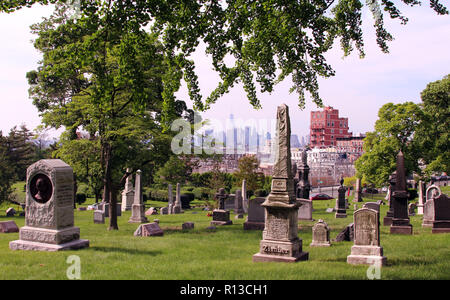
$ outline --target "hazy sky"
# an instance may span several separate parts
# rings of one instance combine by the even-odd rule
[[[376,45],[372,17],[366,8],[363,17],[364,35],[366,58],[360,59],[356,53],[343,59],[337,42],[334,49],[326,57],[336,72],[336,76],[326,79],[320,79],[320,94],[325,104],[338,109],[341,117],[349,117],[349,129],[355,134],[373,130],[379,108],[384,104],[390,102],[399,103],[407,101],[420,102],[420,93],[429,82],[441,79],[450,72],[450,15],[439,16],[425,4],[421,7],[410,8],[405,6],[400,6],[400,10],[410,19],[407,25],[400,25],[398,21],[385,17],[385,23],[388,30],[396,39],[389,44],[390,54],[383,54]],[[25,76],[26,72],[36,68],[41,55],[34,49],[31,41],[34,37],[30,32],[29,25],[40,21],[41,17],[50,15],[51,11],[48,7],[36,5],[31,8],[22,9],[12,14],[0,13],[0,129],[6,135],[14,125],[26,124],[29,129],[33,129],[40,124],[40,118],[28,95],[28,86]],[[298,95],[288,93],[291,83],[289,78],[276,87],[272,94],[258,94],[264,109],[256,111],[251,107],[241,86],[237,85],[213,105],[210,110],[203,114],[204,118],[227,119],[231,113],[235,119],[268,119],[275,118],[277,104],[286,103],[290,108],[292,132],[301,135],[309,134],[310,111],[319,109],[308,99],[306,107],[303,111],[297,107]],[[205,98],[216,85],[218,78],[211,70],[211,61],[201,53],[196,53],[194,57],[197,67],[201,89]],[[184,87],[177,95],[191,105]]]

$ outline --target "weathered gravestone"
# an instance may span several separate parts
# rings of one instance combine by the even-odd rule
[[[395,189],[392,195],[391,201],[393,201],[393,211],[392,223],[390,229],[390,234],[413,234],[413,227],[410,223],[410,220],[408,214],[408,193],[406,189],[406,178],[403,153],[400,151],[397,156],[397,160],[396,179]]]
[[[164,234],[163,230],[159,227],[158,223],[154,222],[152,223],[148,223],[139,225],[139,226],[135,232],[134,231],[134,236],[141,236],[145,237],[154,236],[163,236]]]
[[[331,246],[330,239],[330,232],[329,228],[327,224],[324,220],[320,219],[319,220],[313,227],[312,230],[312,242],[309,247],[327,247]]]
[[[2,221],[4,222],[0,222],[0,233],[12,233],[19,232],[19,228],[18,227],[14,221]]]
[[[426,201],[430,200],[441,195],[442,193],[440,187],[433,184],[434,185],[429,186],[426,190]]]
[[[182,224],[182,228],[183,230],[194,229],[194,223],[192,222],[186,222]]]
[[[249,200],[247,196],[247,190],[246,181],[247,180],[243,179],[242,183],[242,187],[241,191],[242,193],[242,197],[243,207],[244,213],[248,213],[249,201]]]
[[[422,226],[425,227],[432,227],[432,233],[446,233],[450,232],[450,200],[448,196],[444,194],[440,194],[440,195],[426,201],[424,206],[425,210]]]
[[[301,205],[298,210],[298,220],[304,220],[313,221],[312,215],[313,207],[313,201],[308,199],[301,199],[297,198],[297,202],[299,202],[302,204]]]
[[[440,189],[439,187],[435,185],[430,185],[426,190],[425,194],[426,200],[424,204],[423,211],[424,212],[423,217],[422,227],[431,227],[434,220],[434,212],[435,214],[434,205],[434,201],[432,204],[426,205],[426,203],[434,198],[439,196],[442,194]],[[427,211],[427,206],[428,208],[429,211]]]
[[[145,216],[145,206],[143,203],[142,187],[141,182],[141,170],[137,170],[135,180],[135,190],[134,201],[132,207],[132,214],[128,222],[131,223],[144,223],[148,222],[148,220]]]
[[[212,225],[230,225],[233,223],[230,219],[230,211],[226,210],[225,207],[225,201],[228,197],[228,196],[225,192],[225,188],[220,188],[218,193],[216,193],[215,197],[219,202],[219,209],[214,209],[213,212],[213,220],[209,223]]]
[[[244,223],[244,230],[264,230],[265,223],[265,209],[261,205],[265,200],[265,198],[261,197],[256,197],[256,198],[249,200],[248,216],[247,217],[246,221]]]
[[[410,203],[408,206],[408,216],[415,216],[415,210],[417,207],[418,206],[414,203]]]
[[[146,216],[155,215],[159,214],[157,213],[157,209],[154,207],[150,207],[145,213]]]
[[[351,254],[347,258],[347,263],[352,264],[365,264],[378,266],[382,266],[386,265],[386,258],[383,254],[383,249],[380,245],[379,217],[379,213],[375,210],[364,208],[357,210],[354,214],[354,245],[351,249]]]
[[[93,219],[95,224],[104,224],[105,222],[105,211],[101,210],[95,210],[93,214]]]
[[[47,159],[36,162],[27,168],[26,208],[25,226],[20,229],[19,235],[20,239],[9,243],[10,250],[29,250],[52,251],[89,247],[89,241],[80,239],[80,229],[74,226],[74,195],[73,172],[72,168],[61,160],[57,159]]]
[[[376,212],[380,212],[380,204],[377,202],[366,202],[363,206],[363,208],[372,209],[378,211]]]
[[[224,200],[224,204],[223,209],[228,210],[233,210],[235,207],[235,199],[236,195],[234,194],[228,194],[227,198],[225,199]]]
[[[259,262],[273,261],[282,262],[294,262],[308,259],[310,253],[302,251],[302,240],[298,238],[298,208],[302,204],[296,201],[296,196],[291,164],[290,139],[291,133],[290,126],[289,111],[287,106],[284,104],[277,108],[277,132],[278,146],[276,156],[277,158],[273,170],[271,192],[262,205],[266,209],[265,220],[265,228],[263,232],[263,238],[260,243],[260,251],[253,256],[253,262]]]
[[[122,200],[121,211],[128,211],[132,209],[132,205],[134,201],[134,190],[132,182],[132,174],[130,174],[126,179],[125,183],[125,187],[123,191],[122,192]],[[127,172],[131,172],[131,171],[128,167]]]
[[[396,182],[396,171],[394,171],[389,177],[389,186],[386,198],[387,198],[389,206],[389,208],[383,220],[383,225],[386,226],[391,226],[394,213],[393,200],[392,194],[395,188]]]
[[[105,218],[109,218],[110,210],[110,203],[104,202],[103,201],[98,205],[97,209],[103,211]],[[118,217],[121,216],[121,211],[122,213],[121,207],[121,203],[117,203],[117,208],[116,212]]]
[[[170,184],[168,184],[168,206],[160,209],[160,213],[161,215],[172,214],[173,206],[173,202],[172,185]]]
[[[169,211],[169,207],[162,207],[160,210],[160,214],[163,215],[167,215]]]
[[[237,189],[235,193],[234,214],[243,214],[244,212],[243,205],[243,201],[242,194],[241,190]]]
[[[421,180],[420,179],[418,186],[419,190],[418,195],[417,214],[418,215],[423,215],[424,211],[424,204],[426,200],[425,189],[425,182],[424,182]]]
[[[175,202],[173,205],[171,214],[178,214],[182,213],[182,209],[180,195],[181,197],[180,189],[180,185],[181,184],[177,183],[176,188]]]

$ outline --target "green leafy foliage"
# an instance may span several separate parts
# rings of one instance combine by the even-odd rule
[[[416,134],[418,142],[423,150],[422,162],[426,165],[425,172],[429,177],[433,172],[445,172],[450,175],[450,139],[449,135],[450,121],[450,75],[446,75],[442,80],[438,80],[434,82],[429,83],[426,88],[422,91],[421,96],[422,101],[421,106],[423,110],[425,119],[422,126],[417,130]]]
[[[290,91],[298,93],[300,109],[305,107],[305,92],[309,93],[313,101],[321,107],[322,103],[319,93],[318,78],[334,76],[334,71],[323,56],[333,45],[334,41],[339,40],[345,57],[356,48],[360,56],[364,56],[364,48],[361,16],[365,6],[373,14],[377,43],[383,52],[388,52],[388,42],[394,38],[385,28],[384,19],[386,15],[393,19],[399,19],[403,25],[409,20],[400,11],[401,5],[418,6],[423,1],[413,0],[392,1],[386,0],[328,0],[298,1],[272,0],[257,1],[247,0],[208,1],[202,0],[176,1],[153,0],[149,1],[96,1],[80,0],[80,8],[85,25],[105,29],[87,39],[91,41],[91,45],[104,45],[101,41],[108,43],[118,37],[109,30],[122,28],[136,35],[146,25],[161,38],[164,49],[164,58],[167,72],[162,77],[164,89],[162,93],[163,102],[162,119],[165,131],[174,115],[175,92],[179,89],[181,80],[186,81],[190,98],[198,110],[206,110],[237,83],[242,83],[250,103],[257,109],[261,107],[257,94],[258,86],[261,92],[271,92],[275,84],[289,77],[293,81]],[[200,92],[197,74],[191,56],[202,40],[206,45],[206,54],[211,55],[213,67],[221,79],[217,86],[204,101]],[[9,12],[38,3],[45,4],[71,2],[63,0],[5,0],[0,3],[0,11]],[[448,14],[447,8],[438,0],[429,0],[430,7],[438,14]],[[130,50],[126,45],[133,37],[129,35],[123,39],[124,52]],[[73,47],[71,53],[83,59],[87,58],[76,53],[83,48]],[[114,81],[104,81],[110,84],[110,90]],[[88,63],[94,66],[94,59]],[[136,95],[142,94],[136,89]]]
[[[242,182],[242,180],[246,179],[247,190],[253,192],[258,189],[262,189],[264,186],[265,178],[264,173],[258,172],[259,162],[256,156],[252,155],[244,156],[239,159],[238,164],[238,170],[234,174],[238,187]]]
[[[387,182],[389,175],[396,169],[396,159],[397,153],[401,150],[405,156],[405,166],[408,174],[415,172],[420,172],[418,162],[421,152],[413,138],[416,130],[423,120],[424,116],[420,106],[411,102],[407,102],[399,104],[388,103],[382,106],[377,114],[379,118],[375,124],[375,131],[369,132],[364,140],[364,154],[356,161],[355,166],[358,173],[364,177],[362,179],[377,186],[382,186]]]

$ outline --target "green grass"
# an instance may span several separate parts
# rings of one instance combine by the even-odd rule
[[[232,214],[233,225],[220,227],[215,230],[207,230],[211,219],[199,207],[178,215],[160,215],[150,216],[149,220],[159,219],[164,233],[164,237],[134,237],[133,233],[139,225],[127,223],[131,212],[125,212],[119,219],[119,231],[107,231],[107,224],[93,224],[93,211],[75,211],[75,223],[81,230],[81,238],[90,240],[90,247],[82,250],[57,252],[11,251],[8,245],[10,241],[18,239],[19,233],[0,234],[0,279],[67,279],[66,272],[70,265],[66,261],[70,255],[79,255],[81,262],[81,277],[86,280],[95,279],[220,280],[279,280],[310,279],[366,279],[367,266],[355,266],[345,263],[353,242],[335,242],[328,248],[309,247],[312,238],[311,229],[315,221],[299,221],[299,236],[303,241],[303,251],[309,252],[309,260],[295,263],[252,263],[252,256],[259,251],[259,243],[262,237],[262,231],[243,231],[244,218],[236,220]],[[411,221],[414,227],[414,236],[389,235],[389,227],[381,226],[381,241],[388,264],[381,270],[381,279],[450,279],[450,234],[431,234],[431,228],[421,228],[421,216],[412,216]],[[313,219],[324,219],[330,226],[332,240],[347,225],[353,221],[353,204],[351,201],[347,219],[336,219],[333,213],[325,213],[326,207],[334,207],[335,200],[314,201]],[[20,227],[24,225],[24,217],[6,218],[3,208],[0,212],[0,220],[14,220]],[[195,229],[182,231],[181,224],[188,221],[195,222]],[[386,215],[387,205],[381,207],[381,219]]]

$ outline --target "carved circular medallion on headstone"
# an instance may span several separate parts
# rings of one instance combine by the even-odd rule
[[[37,202],[43,204],[47,202],[51,197],[53,192],[53,187],[50,179],[46,175],[42,174],[36,174],[38,175],[34,176],[30,182],[30,192],[31,194],[33,199]]]

